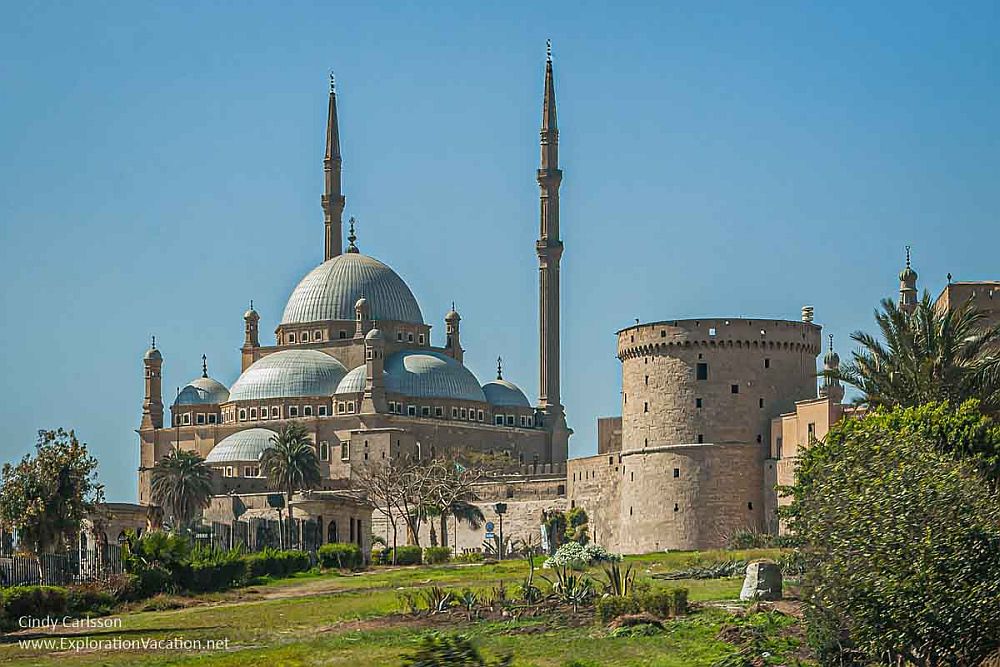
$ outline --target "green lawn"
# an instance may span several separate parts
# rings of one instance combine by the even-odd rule
[[[636,638],[610,638],[605,628],[586,618],[573,628],[554,615],[504,620],[471,621],[447,616],[405,616],[400,613],[397,592],[435,585],[451,588],[488,589],[502,580],[511,590],[528,572],[523,560],[490,565],[449,565],[429,567],[383,568],[356,575],[301,575],[259,586],[198,598],[194,606],[163,611],[134,611],[121,614],[122,627],[89,631],[65,629],[62,635],[42,633],[6,637],[0,647],[0,663],[32,665],[196,665],[395,665],[425,631],[438,630],[468,634],[489,654],[514,653],[516,666],[564,666],[577,659],[578,665],[651,666],[709,665],[736,650],[715,637],[732,617],[718,608],[705,608],[685,618],[669,622],[665,634]],[[53,637],[142,640],[229,640],[227,650],[126,650],[87,647],[83,650],[19,647],[16,639]],[[642,576],[732,558],[774,556],[773,551],[714,554],[656,554],[631,558]],[[742,582],[738,579],[652,581],[653,585],[687,586],[692,601],[734,600]],[[539,567],[537,575],[548,573]]]

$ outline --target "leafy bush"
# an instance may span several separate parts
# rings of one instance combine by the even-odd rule
[[[456,555],[453,559],[455,562],[464,563],[476,563],[481,562],[485,559],[485,555],[481,552],[475,551],[471,551]]]
[[[212,549],[196,551],[190,563],[175,569],[175,575],[181,588],[194,592],[204,592],[224,590],[245,583],[247,576],[247,563],[245,555],[237,550],[225,551]]]
[[[510,655],[502,657],[496,660],[489,660],[484,657],[468,638],[460,635],[454,636],[448,636],[432,633],[421,638],[419,648],[410,655],[405,656],[402,663],[402,667],[507,667],[512,664],[513,659]]]
[[[423,558],[424,563],[429,564],[438,564],[448,562],[451,558],[451,548],[443,546],[439,546],[437,547],[428,547],[424,549]]]
[[[17,586],[0,590],[0,624],[7,629],[12,629],[18,627],[18,621],[21,617],[42,618],[46,616],[59,617],[67,614],[67,592],[65,588],[52,586]]]
[[[285,577],[293,573],[307,571],[311,566],[311,559],[307,552],[295,550],[280,550],[272,548],[265,548],[264,550],[244,556],[247,564],[247,578],[251,580],[266,576],[277,578]]]
[[[734,577],[745,575],[748,562],[744,560],[731,560],[704,566],[695,566],[686,569],[652,575],[654,578],[670,580],[683,579],[710,579]]]
[[[639,604],[642,610],[661,618],[683,615],[688,612],[688,589],[681,587],[673,587],[649,591],[639,595]]]
[[[776,536],[770,534],[753,528],[744,528],[736,531],[730,535],[727,541],[727,547],[732,550],[741,550],[770,548],[775,546]]]
[[[320,563],[325,568],[336,568],[357,570],[363,568],[363,554],[361,548],[357,544],[351,543],[329,543],[320,547],[317,553]]]
[[[386,559],[387,563],[392,563],[392,552],[395,551],[395,565],[418,565],[422,563],[422,549],[418,546],[401,546],[394,549],[386,550],[387,554]]]
[[[852,644],[872,658],[921,664],[977,664],[1000,646],[1000,624],[996,623],[1000,600],[1000,496],[985,477],[992,468],[990,448],[979,441],[987,431],[975,407],[966,404],[956,411],[943,404],[873,413],[863,418],[842,420],[823,441],[814,443],[800,455],[794,498],[788,513],[792,528],[803,542],[804,573],[801,580],[804,598],[827,627],[811,634],[830,643]]]
[[[582,569],[591,564],[603,562],[617,562],[622,560],[621,554],[612,553],[600,546],[592,543],[584,546],[576,542],[567,542],[559,547],[553,556],[545,560],[543,567],[548,569],[564,567],[569,567],[575,569]]]
[[[67,608],[67,613],[72,616],[101,616],[109,614],[118,602],[113,594],[96,583],[70,585],[66,592]]]
[[[595,613],[597,617],[601,622],[606,624],[619,617],[630,614],[637,614],[640,610],[639,600],[631,596],[627,597],[613,596],[608,595],[597,600],[595,608]]]
[[[141,597],[141,583],[138,575],[128,573],[124,573],[119,575],[114,575],[107,580],[104,587],[107,592],[112,595],[117,602],[124,602],[135,601]]]

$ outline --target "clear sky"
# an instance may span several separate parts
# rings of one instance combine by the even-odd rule
[[[1000,93],[1000,12],[996,3],[835,3],[459,3],[429,3],[115,2],[5,3],[0,12],[0,374],[0,461],[14,460],[32,448],[37,428],[73,427],[97,455],[111,500],[134,500],[142,395],[142,354],[154,333],[164,356],[164,394],[198,376],[203,352],[212,375],[230,385],[239,373],[244,311],[251,297],[262,316],[262,340],[269,344],[290,290],[322,258],[321,167],[328,69],[337,72],[348,215],[358,216],[361,251],[386,261],[410,284],[440,345],[444,314],[454,299],[462,315],[466,362],[484,382],[502,353],[509,378],[537,396],[537,148],[546,37],[553,38],[561,131],[563,262],[563,385],[575,456],[595,451],[595,417],[620,413],[620,371],[613,332],[639,319],[723,316],[796,318],[805,303],[846,354],[850,331],[870,327],[877,299],[895,294],[904,245],[911,243],[922,286],[937,294],[950,270],[957,280],[1000,279]]]

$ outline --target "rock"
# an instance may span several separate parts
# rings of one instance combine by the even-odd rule
[[[745,578],[740,595],[740,600],[778,600],[782,598],[782,576],[779,566],[772,560],[757,560],[749,563],[746,570]]]

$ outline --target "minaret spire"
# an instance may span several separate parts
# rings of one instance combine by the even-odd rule
[[[209,377],[207,371],[207,357],[204,353],[202,356],[202,372],[203,370],[202,376],[203,378],[207,378]]]
[[[497,380],[503,380],[502,373],[502,357],[498,355],[497,362]]]
[[[550,462],[557,463],[567,460],[569,432],[560,396],[560,262],[563,250],[559,228],[559,191],[562,175],[558,162],[558,133],[554,79],[550,39],[547,48],[540,141],[541,153],[537,179],[540,190],[540,236],[536,243],[536,249],[539,260],[539,313],[540,375],[538,407],[543,425],[550,433],[549,452]]]
[[[346,199],[342,192],[341,174],[342,163],[337,112],[335,76],[330,72],[330,81],[329,102],[324,170],[325,189],[321,199],[325,222],[325,240],[324,261],[341,254],[342,234],[342,218]]]

